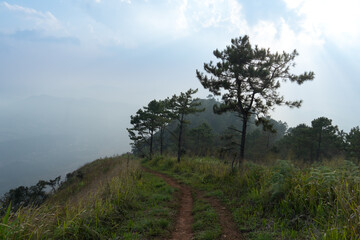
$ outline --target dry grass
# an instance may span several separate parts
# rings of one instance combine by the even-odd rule
[[[30,207],[21,209],[7,218],[0,218],[0,239],[114,239],[134,234],[140,238],[142,235],[153,234],[161,235],[166,233],[171,226],[171,211],[167,206],[171,199],[173,190],[160,180],[142,172],[137,161],[133,160],[128,163],[127,159],[122,157],[102,158],[82,167],[75,172],[74,176],[64,183],[61,188],[42,205],[37,208]],[[156,222],[158,219],[152,219],[151,215],[147,216],[150,220],[138,224],[134,225],[131,221],[144,218],[143,212],[150,212],[150,208],[165,209],[169,214],[160,217],[157,225],[149,225],[149,222]],[[152,194],[163,194],[165,201],[159,202],[152,198]]]

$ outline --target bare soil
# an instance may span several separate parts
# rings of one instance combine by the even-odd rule
[[[179,184],[176,180],[164,174],[145,168],[144,170],[153,174],[163,179],[171,186],[180,190],[181,195],[180,205],[174,232],[173,230],[171,240],[188,240],[192,239],[193,235],[192,230],[193,216],[192,218],[193,201],[191,192],[191,188],[183,184]]]
[[[144,170],[164,179],[169,185],[180,190],[181,196],[179,211],[176,224],[175,229],[172,234],[171,240],[188,240],[192,239],[193,235],[192,230],[192,225],[193,221],[192,212],[193,205],[192,192],[196,193],[196,196],[210,203],[216,212],[218,214],[222,230],[221,239],[228,240],[241,240],[245,239],[238,231],[236,225],[233,220],[231,212],[225,207],[223,205],[219,199],[210,196],[206,196],[204,192],[192,188],[184,184],[180,184],[174,179],[162,173],[152,170],[143,167]]]
[[[204,200],[208,202],[213,207],[217,214],[219,218],[221,227],[222,229],[222,234],[220,239],[230,240],[234,240],[239,239],[239,240],[246,239],[237,231],[237,227],[232,218],[232,215],[230,211],[225,207],[222,204],[217,198],[208,196],[205,196],[205,193],[201,191],[196,191],[199,198]]]

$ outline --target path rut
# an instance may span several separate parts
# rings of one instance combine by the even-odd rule
[[[179,189],[181,193],[181,197],[180,204],[179,213],[177,217],[177,221],[175,226],[175,230],[173,231],[171,239],[174,240],[188,240],[192,239],[193,235],[192,230],[193,216],[192,218],[193,201],[191,192],[191,188],[183,184],[179,184],[176,180],[164,174],[151,170],[152,169],[143,168],[144,170],[153,174],[163,179],[171,186]]]
[[[204,192],[200,191],[197,191],[198,197],[210,203],[210,205],[214,208],[216,212],[219,217],[220,223],[222,230],[222,234],[220,239],[229,240],[237,240],[237,239],[241,240],[246,239],[237,231],[237,227],[232,218],[232,215],[230,211],[225,207],[222,204],[217,198],[213,197],[205,196]]]
[[[164,174],[147,168],[143,168],[144,170],[164,179],[170,186],[180,189],[181,194],[180,207],[175,229],[172,235],[172,240],[189,240],[193,238],[192,229],[192,225],[193,221],[192,212],[193,205],[192,192],[195,192],[198,197],[210,203],[210,204],[215,210],[219,217],[220,222],[222,231],[221,239],[228,240],[241,240],[245,239],[237,230],[236,224],[232,221],[232,215],[230,211],[222,205],[222,204],[217,198],[213,197],[205,196],[203,191],[196,190],[184,184],[181,184],[172,178]]]

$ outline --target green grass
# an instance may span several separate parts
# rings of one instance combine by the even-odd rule
[[[128,166],[125,159],[118,157],[97,160],[79,169],[83,177],[75,177],[66,182],[57,193],[52,196],[47,202],[38,208],[31,208],[21,209],[15,213],[8,213],[0,218],[0,239],[142,239],[165,238],[169,237],[174,225],[177,206],[174,199],[175,189],[166,184],[163,180],[148,173],[142,171],[138,162],[133,159]]]
[[[214,209],[210,205],[210,204],[200,199],[199,200],[194,193],[193,219],[194,218],[193,226],[192,227],[194,235],[194,239],[201,240],[207,240],[220,239],[221,233],[221,228],[218,217]]]
[[[180,181],[207,192],[205,195],[219,197],[231,211],[240,232],[250,239],[360,239],[360,168],[352,162],[341,160],[300,167],[289,161],[278,161],[273,164],[257,164],[250,162],[245,162],[241,170],[231,170],[229,166],[213,158],[199,158],[183,159],[179,165],[174,158],[154,157],[152,161],[143,163],[152,168],[170,174]],[[0,239],[164,239],[169,238],[174,225],[178,201],[176,190],[154,175],[142,171],[138,161],[132,159],[128,165],[126,159],[119,157],[100,159],[84,166],[75,172],[71,178],[53,195],[44,204],[37,208],[31,207],[21,209],[14,213],[9,210],[0,219]],[[209,204],[200,199],[195,198],[193,213],[194,219],[193,228],[195,239],[217,239],[221,233],[218,217]]]
[[[170,158],[155,157],[152,161],[144,163],[149,167],[165,172],[173,176],[179,180],[199,189],[206,190],[208,194],[221,198],[231,211],[240,231],[250,239],[360,239],[360,174],[359,167],[350,161],[340,160],[300,167],[295,166],[292,162],[280,160],[272,164],[257,164],[250,162],[245,162],[242,169],[231,170],[230,166],[225,164],[214,158],[199,158],[183,159],[180,164],[176,164],[176,159]]]

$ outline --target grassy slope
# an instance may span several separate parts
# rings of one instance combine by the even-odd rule
[[[332,162],[300,169],[288,161],[279,161],[273,165],[262,165],[246,162],[242,171],[232,171],[228,166],[215,159],[205,158],[185,159],[178,165],[175,159],[158,157],[144,164],[150,167],[167,173],[182,181],[202,190],[206,190],[208,195],[216,196],[222,199],[232,211],[233,217],[239,228],[250,239],[358,239],[360,235],[360,174],[358,166],[346,161]],[[142,171],[138,161],[132,160],[128,165],[126,160],[120,157],[97,160],[79,169],[69,181],[40,208],[23,209],[14,214],[0,218],[0,239],[143,239],[168,238],[174,226],[177,204],[177,192],[160,179]],[[220,236],[218,218],[210,205],[194,196],[194,219],[193,230],[195,239],[214,239]]]
[[[74,175],[78,175],[65,183],[61,189],[39,208],[22,209],[9,217],[0,217],[0,239],[132,239],[167,238],[174,225],[174,217],[176,213],[177,202],[174,198],[175,190],[169,186],[162,180],[142,171],[137,161],[130,161],[129,165],[122,157],[114,157],[97,160],[77,170]]]
[[[246,162],[242,171],[231,171],[228,165],[221,163],[216,159],[205,158],[185,159],[178,165],[175,159],[158,157],[147,163],[147,166],[167,173],[182,181],[200,189],[208,191],[208,194],[217,196],[223,200],[233,212],[233,218],[237,223],[240,231],[247,235],[251,239],[358,239],[360,235],[360,220],[359,216],[360,208],[360,174],[358,166],[348,161],[331,162],[307,167],[301,169],[286,161],[279,161],[270,166],[264,165],[258,165],[250,162]]]

